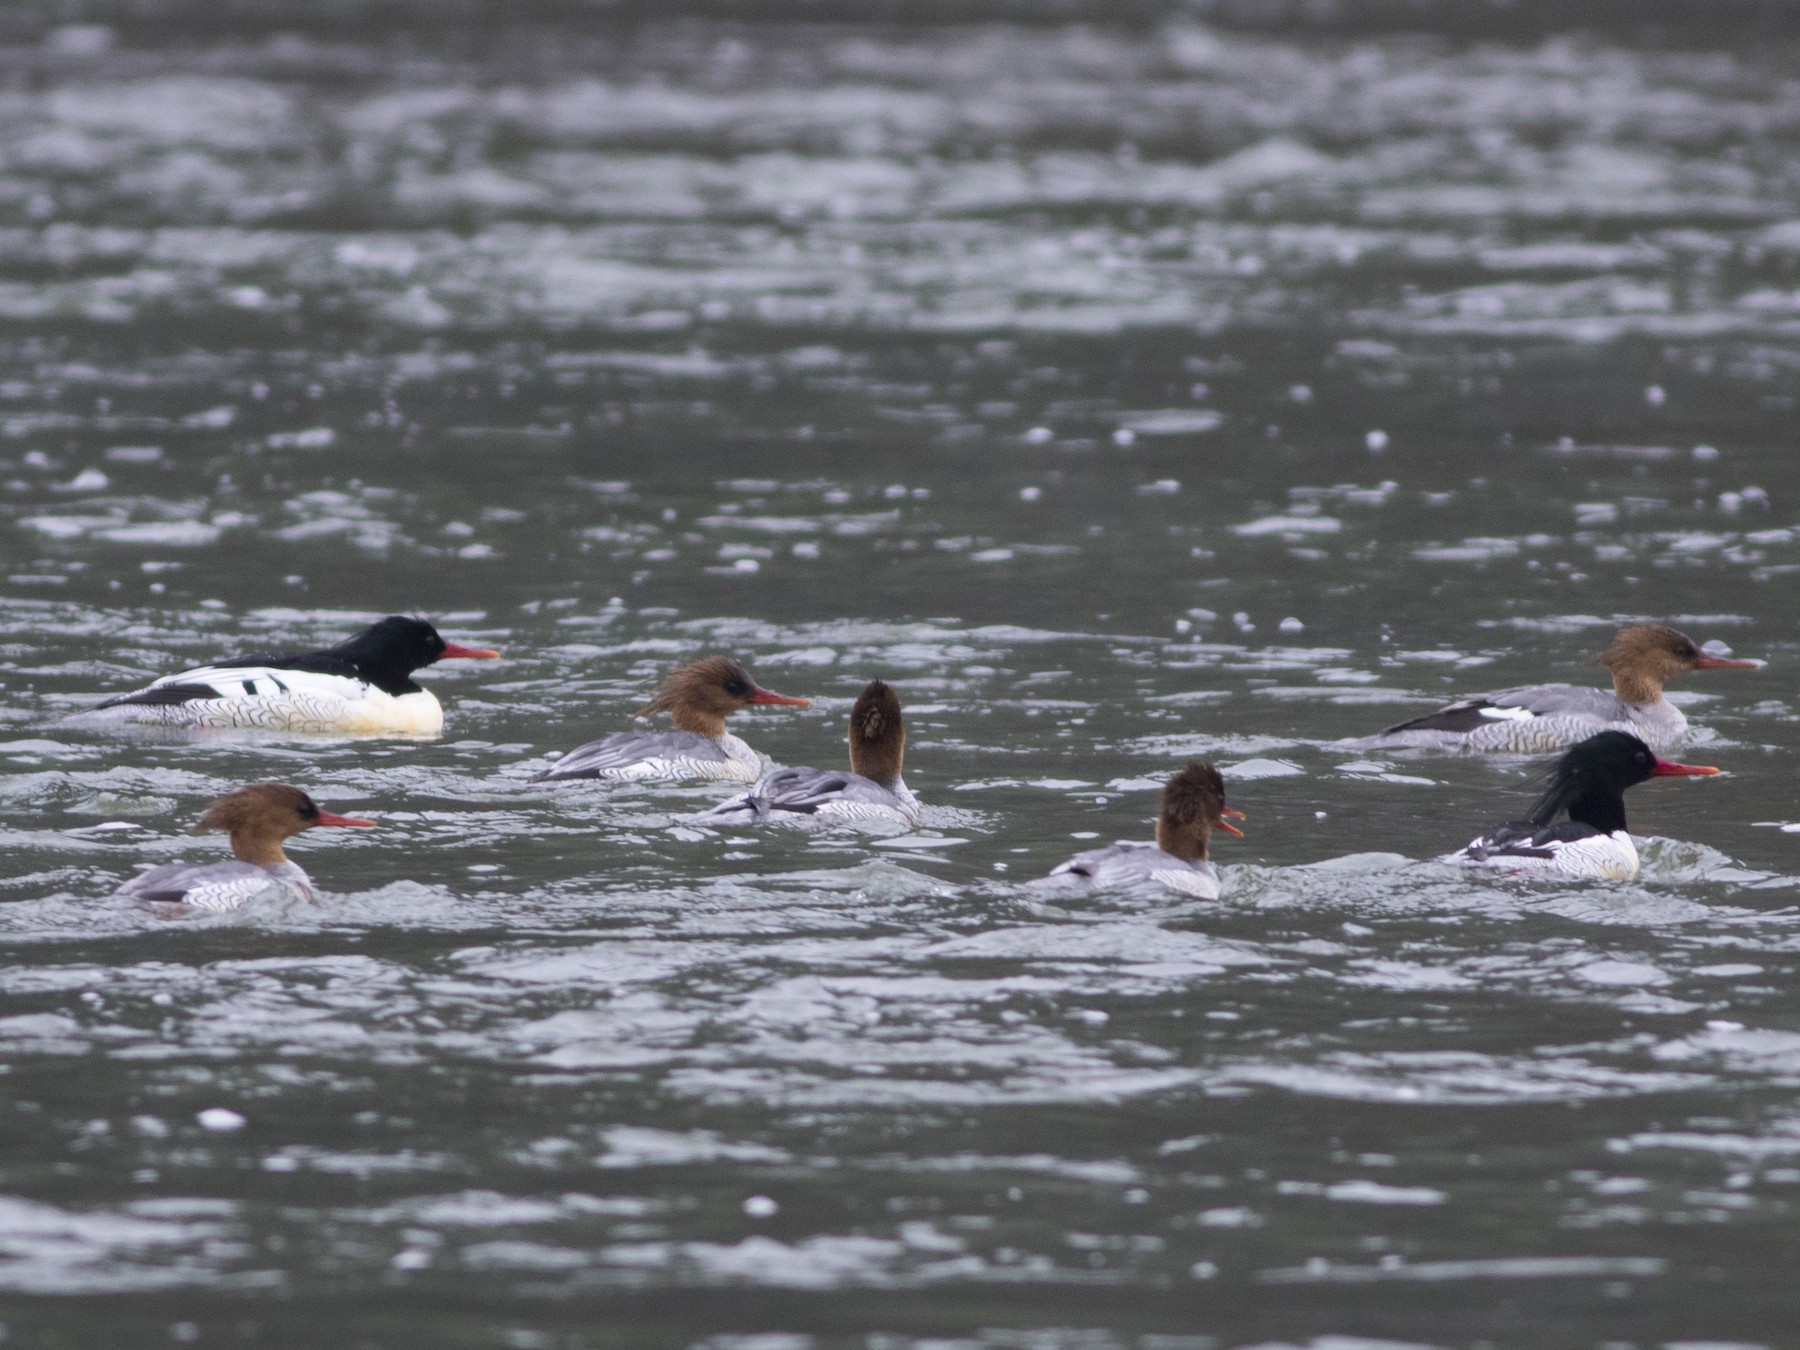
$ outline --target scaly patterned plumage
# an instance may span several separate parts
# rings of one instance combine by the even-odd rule
[[[135,695],[108,702],[81,716],[85,722],[107,721],[179,729],[252,729],[298,733],[346,733],[432,736],[441,733],[445,719],[439,700],[425,688],[394,696],[354,677],[254,666],[250,667],[201,667],[160,679]]]
[[[266,867],[239,861],[208,864],[177,863],[161,865],[128,880],[117,894],[143,903],[161,906],[179,905],[190,909],[218,912],[232,911],[254,901],[288,899],[312,902],[316,896],[309,877],[301,867],[291,861]]]
[[[783,768],[764,777],[748,792],[695,818],[712,821],[762,822],[774,819],[893,825],[911,829],[919,822],[920,804],[902,779],[905,731],[900,704],[892,689],[881,680],[872,680],[863,689],[850,713],[848,739],[851,771],[829,771],[808,767]]]
[[[695,732],[670,731],[666,732],[620,732],[589,743],[566,754],[534,781],[580,778],[603,778],[621,781],[686,778],[743,781],[753,781],[763,772],[764,759],[742,739],[728,732],[714,739]]]
[[[742,707],[764,704],[808,707],[811,701],[761,689],[741,664],[730,658],[714,655],[670,671],[657,695],[637,713],[640,717],[669,712],[676,726],[674,731],[635,731],[614,733],[579,746],[534,777],[533,782],[590,779],[625,781],[689,779],[755,781],[765,768],[764,759],[741,739],[727,732],[725,718]]]
[[[809,818],[831,823],[892,824],[911,828],[919,822],[920,806],[915,796],[898,776],[883,784],[853,772],[821,770],[807,767],[794,767],[777,770],[761,779],[748,793],[703,813],[703,817],[723,820],[766,821],[772,818]]]
[[[1758,662],[1728,660],[1707,655],[1686,634],[1660,624],[1633,624],[1621,629],[1597,660],[1613,672],[1611,691],[1564,684],[1525,685],[1461,700],[1346,744],[1361,749],[1419,748],[1460,751],[1535,754],[1562,751],[1601,731],[1612,730],[1636,736],[1657,753],[1670,753],[1685,741],[1689,727],[1685,716],[1662,696],[1665,681],[1695,669],[1751,668]]]
[[[125,882],[117,893],[164,914],[231,911],[259,899],[286,897],[311,902],[315,897],[308,874],[286,857],[282,845],[290,836],[315,827],[371,827],[373,822],[322,811],[307,793],[283,784],[266,783],[249,786],[216,799],[196,823],[199,830],[218,830],[228,833],[235,860],[211,864],[172,863],[155,867]]]
[[[1647,704],[1629,704],[1609,691],[1566,685],[1533,685],[1499,691],[1449,704],[1424,718],[1392,728],[1356,743],[1369,748],[1435,748],[1499,753],[1538,754],[1558,752],[1604,729],[1634,734],[1659,753],[1670,753],[1687,739],[1688,723],[1681,711],[1663,698]]]
[[[1489,866],[1514,874],[1550,874],[1608,880],[1631,880],[1637,876],[1641,863],[1631,836],[1626,830],[1602,831],[1569,820],[1542,829],[1526,820],[1494,827],[1447,859],[1465,866]]]

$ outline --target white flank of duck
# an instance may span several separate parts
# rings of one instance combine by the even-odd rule
[[[1718,768],[1674,763],[1658,758],[1640,738],[1625,732],[1607,731],[1596,734],[1567,751],[1552,770],[1549,785],[1525,818],[1493,827],[1442,861],[1501,870],[1510,873],[1541,874],[1629,881],[1639,873],[1639,857],[1627,827],[1623,795],[1627,788],[1659,776],[1701,776],[1719,774]]]
[[[166,676],[133,693],[112,697],[67,720],[77,726],[148,726],[175,729],[254,729],[284,732],[432,736],[441,733],[445,717],[437,697],[411,680],[413,672],[444,658],[494,660],[500,653],[447,642],[424,620],[392,615],[332,648],[308,652],[250,655]]]

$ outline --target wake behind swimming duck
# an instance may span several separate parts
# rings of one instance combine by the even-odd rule
[[[334,647],[308,652],[246,655],[166,676],[135,692],[110,698],[66,720],[76,726],[145,726],[178,729],[250,729],[306,733],[362,733],[428,737],[441,733],[445,715],[436,697],[411,679],[412,673],[441,659],[496,659],[499,652],[446,642],[429,622],[404,616],[389,616]]]

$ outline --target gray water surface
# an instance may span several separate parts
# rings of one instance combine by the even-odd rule
[[[1208,26],[1194,9],[1040,16],[972,4],[963,23],[585,13],[546,6],[383,27],[239,4],[220,18],[174,3],[10,19],[0,78],[0,1310],[11,1345],[1031,1350],[1792,1345],[1800,1136],[1800,898],[1793,434],[1800,335],[1800,97],[1789,35],[1767,21],[1671,35]],[[1648,783],[1629,797],[1646,870],[1633,885],[1513,883],[1423,863],[1526,804],[1541,764],[1362,754],[1332,746],[1455,695],[1545,678],[1601,683],[1588,657],[1628,618],[1656,618],[1767,666],[1675,685],[1715,779]],[[736,730],[779,763],[840,764],[849,703],[873,675],[899,690],[923,824],[908,835],[711,832],[683,822],[722,788],[529,784],[551,754],[624,726],[671,663],[726,651],[814,708],[746,713]],[[92,699],[225,654],[331,643],[385,612],[415,612],[506,657],[426,672],[449,715],[441,740],[111,739],[57,724]],[[167,924],[106,897],[143,862],[220,855],[185,829],[214,793],[273,778],[382,825],[299,841],[322,902]],[[1195,755],[1221,764],[1247,837],[1218,841],[1224,898],[1047,899],[1022,883],[1096,841],[1148,838],[1161,780]]]

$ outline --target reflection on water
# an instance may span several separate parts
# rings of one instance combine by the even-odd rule
[[[1054,18],[975,6],[949,23],[553,12],[380,29],[239,5],[224,19],[172,6],[6,20],[0,61],[0,1038],[0,1282],[13,1341],[245,1344],[1159,1347],[1782,1343],[1792,1319],[1783,1244],[1800,1170],[1794,838],[1791,589],[1800,547],[1789,488],[1800,224],[1787,37],[1764,22],[1660,35],[1398,32],[1373,7],[1313,28],[1207,26],[1202,9]],[[1718,780],[1647,783],[1629,798],[1645,874],[1629,886],[1513,882],[1423,863],[1528,802],[1537,766],[1336,749],[1435,700],[1543,678],[1601,683],[1587,656],[1640,615],[1771,663],[1675,686]],[[896,838],[692,828],[721,787],[528,783],[550,754],[623,726],[673,661],[725,650],[814,707],[735,719],[777,763],[840,764],[849,703],[874,675],[901,692],[921,828]],[[58,722],[93,699],[232,652],[325,646],[383,612],[419,612],[505,660],[424,672],[448,713],[438,741],[98,736]],[[141,863],[221,855],[221,840],[184,833],[210,795],[255,779],[288,779],[382,827],[296,845],[324,900],[160,925],[105,897]],[[1221,763],[1248,837],[1218,840],[1222,901],[1126,894],[1078,903],[1021,885],[1081,847],[1148,836],[1162,780],[1193,755]]]

